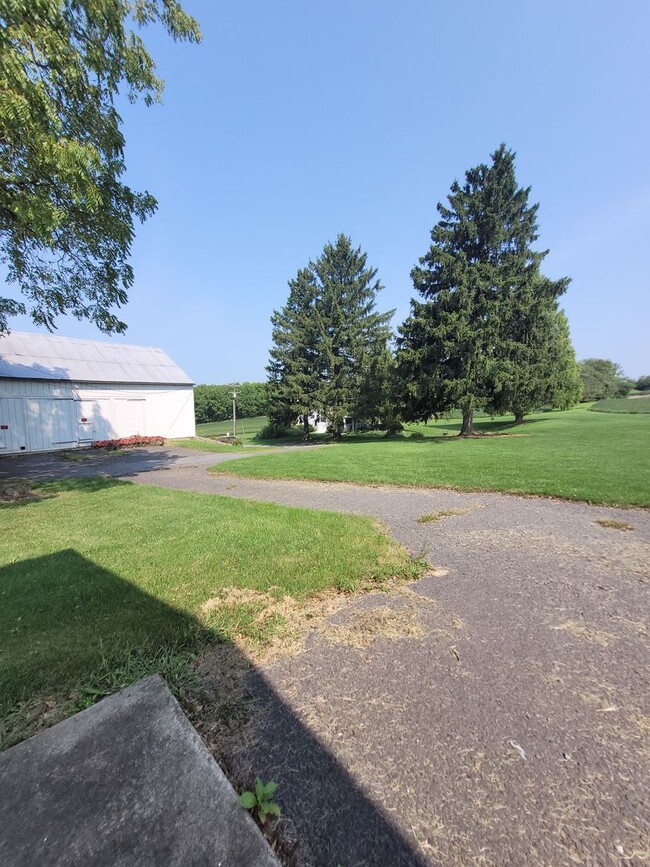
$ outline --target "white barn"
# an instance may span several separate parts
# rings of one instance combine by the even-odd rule
[[[136,434],[169,438],[190,437],[195,435],[193,382],[161,349],[39,334],[13,332],[0,338],[0,454],[67,449],[89,445],[92,441],[130,436]]]

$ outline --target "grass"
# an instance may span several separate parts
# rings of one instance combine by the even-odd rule
[[[224,443],[215,442],[199,439],[176,439],[167,441],[169,445],[203,451],[218,453],[235,453],[241,450],[239,446],[235,446]]]
[[[263,450],[268,446],[276,447],[284,445],[290,445],[302,443],[303,439],[303,431],[301,426],[296,426],[284,437],[261,438],[260,434],[270,421],[265,416],[237,420],[237,436],[244,446],[254,445]],[[200,437],[220,437],[232,432],[232,421],[196,424],[196,434]],[[312,442],[321,442],[331,438],[325,434],[311,434]]]
[[[270,454],[212,468],[214,472],[253,478],[282,478],[431,487],[450,487],[467,491],[488,490],[548,496],[613,505],[650,507],[650,465],[646,446],[650,438],[650,420],[649,416],[592,413],[584,406],[569,411],[540,413],[530,416],[523,426],[514,427],[509,420],[478,420],[476,430],[499,436],[460,439],[455,436],[461,423],[444,419],[434,424],[408,426],[404,435],[388,439],[376,433],[348,437],[342,444],[319,449]]]
[[[630,398],[617,398],[603,399],[594,403],[591,407],[592,411],[607,413],[646,414],[650,414],[650,395],[646,397]]]
[[[63,705],[64,715],[152,671],[170,672],[177,682],[193,653],[206,644],[242,638],[263,645],[285,627],[282,616],[260,617],[260,606],[248,601],[265,598],[304,603],[323,591],[348,591],[392,577],[414,577],[419,572],[405,552],[367,519],[228,499],[197,493],[168,490],[105,479],[84,479],[49,483],[35,488],[32,497],[0,505],[2,532],[0,543],[0,735],[4,724],[5,746],[25,736]],[[225,595],[235,596],[235,604],[209,604]]]
[[[256,442],[255,438],[268,423],[268,418],[265,416],[256,417],[237,420],[237,436],[244,444]],[[196,435],[202,437],[218,437],[233,433],[232,419],[225,421],[200,424],[196,424]]]

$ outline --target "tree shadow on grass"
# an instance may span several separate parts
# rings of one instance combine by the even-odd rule
[[[461,421],[453,419],[446,423],[443,419],[434,426],[423,427],[405,426],[405,431],[389,436],[379,431],[351,434],[346,434],[341,441],[344,444],[366,444],[397,443],[417,445],[438,444],[446,442],[464,442],[468,440],[458,436],[462,426]],[[526,419],[523,424],[517,425],[513,422],[493,419],[482,419],[474,422],[474,426],[479,436],[471,439],[480,440],[483,433],[485,440],[500,437],[504,438],[525,436],[530,425],[547,421],[547,419]]]
[[[276,831],[278,847],[287,864],[425,865],[424,860],[376,804],[371,802],[330,752],[325,749],[238,648],[216,632],[210,632],[193,617],[160,601],[70,548],[41,557],[15,562],[0,568],[0,636],[0,691],[4,698],[4,730],[13,742],[56,720],[51,704],[62,700],[68,713],[75,709],[69,696],[76,696],[77,708],[156,671],[171,679],[171,686],[183,697],[186,710],[238,790],[251,785],[255,776],[278,782],[277,799],[284,812]],[[210,658],[209,678],[204,665],[195,669],[202,686],[187,686],[188,659],[203,649]],[[254,750],[249,750],[245,734],[258,716]],[[75,480],[76,487],[101,480]],[[121,745],[115,744],[116,758]]]

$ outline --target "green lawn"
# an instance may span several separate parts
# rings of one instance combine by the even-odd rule
[[[459,421],[449,420],[427,425],[409,425],[404,436],[391,439],[373,433],[351,437],[339,445],[257,457],[212,468],[214,472],[257,478],[283,478],[457,488],[463,490],[488,490],[527,493],[609,504],[650,506],[650,417],[642,415],[620,415],[589,412],[587,406],[564,412],[541,413],[531,416],[523,426],[513,427],[509,420],[479,420],[475,427],[485,433],[510,435],[465,439],[454,437],[460,426]]]
[[[599,400],[591,406],[591,411],[610,413],[650,414],[650,396],[646,397],[634,398],[612,398]]]
[[[166,441],[168,445],[175,446],[197,450],[218,453],[231,453],[241,451],[241,447],[215,441],[209,441],[201,439],[174,439]]]
[[[255,438],[259,433],[268,423],[268,418],[264,416],[237,420],[237,437],[244,443],[248,443],[255,442]],[[233,427],[232,420],[200,424],[196,424],[196,435],[202,437],[217,437],[232,434]]]
[[[326,589],[352,590],[367,581],[380,581],[390,576],[415,576],[417,569],[405,553],[368,519],[235,500],[196,493],[169,490],[104,479],[49,483],[38,488],[42,498],[0,505],[0,737],[4,726],[5,742],[19,739],[30,731],[20,710],[37,696],[50,695],[71,710],[153,670],[178,663],[178,656],[208,642],[240,636],[262,643],[284,627],[281,616],[257,621],[260,605],[242,597],[240,602],[207,610],[203,603],[230,588],[301,600]]]

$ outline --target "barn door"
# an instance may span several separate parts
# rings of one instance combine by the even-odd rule
[[[60,398],[26,398],[24,402],[27,439],[30,451],[40,451],[52,449],[69,447],[76,444],[77,440],[75,426],[74,403],[72,399]]]
[[[80,444],[86,444],[96,440],[113,439],[114,433],[110,421],[110,401],[106,399],[97,399],[95,400],[82,400],[76,401],[77,407],[77,417],[78,439]]]
[[[28,447],[23,398],[0,398],[0,452],[13,452],[26,451]]]

